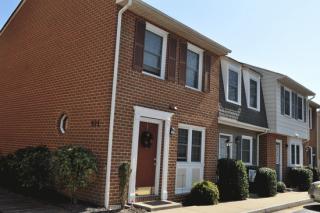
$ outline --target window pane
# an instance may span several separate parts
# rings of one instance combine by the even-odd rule
[[[201,131],[197,131],[193,130],[192,133],[192,139],[191,160],[193,162],[200,162],[201,160],[201,143],[202,133]]]
[[[144,71],[146,71],[156,75],[160,76],[161,65],[162,47],[162,37],[151,32],[147,30],[146,29],[145,35],[144,54],[144,63],[143,67]]]
[[[250,79],[250,106],[256,108],[257,108],[257,88],[258,90],[257,85],[257,81]]]
[[[250,149],[250,140],[246,139],[242,139],[242,161],[245,163],[250,163],[250,154],[251,150]]]
[[[238,73],[232,70],[229,70],[229,74],[228,91],[228,99],[233,101],[238,102]]]
[[[178,144],[177,157],[177,161],[187,161],[188,139],[188,130],[186,129],[179,129],[178,132]]]
[[[302,120],[303,108],[302,106],[303,104],[302,105],[303,101],[301,97],[298,97],[298,107],[297,105],[298,109],[298,119]]]
[[[286,90],[285,91],[285,113],[286,115],[290,115],[290,92]]]
[[[196,53],[189,50],[187,50],[187,63],[186,80],[186,84],[191,87],[196,88],[198,88],[199,72],[199,54]]]
[[[295,164],[295,145],[291,145],[291,164]]]

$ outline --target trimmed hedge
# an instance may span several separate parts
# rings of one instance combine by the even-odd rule
[[[218,159],[218,166],[217,170],[218,180],[217,184],[219,189],[220,195],[222,201],[245,200],[249,195],[249,186],[247,173],[246,168],[242,161],[231,159]]]
[[[190,193],[187,198],[185,205],[213,205],[218,203],[219,197],[219,191],[217,186],[213,183],[209,181],[203,181],[194,185]]]
[[[313,180],[313,174],[311,170],[310,169],[302,168],[290,168],[288,174],[288,181],[290,186],[294,188],[296,188],[300,191],[307,191],[309,188]]]
[[[284,183],[280,181],[277,183],[277,192],[283,193],[284,191],[285,193],[286,187],[285,183]]]
[[[259,168],[256,175],[255,180],[256,191],[259,196],[262,197],[268,197],[275,196],[277,192],[277,185],[276,174],[275,170],[269,168],[263,167],[265,168]]]

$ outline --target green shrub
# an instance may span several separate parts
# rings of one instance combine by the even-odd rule
[[[76,191],[81,188],[84,188],[92,181],[95,176],[97,172],[97,161],[95,157],[92,152],[84,148],[77,146],[70,145],[59,148],[55,151],[52,160],[52,164],[53,174],[55,178],[55,182],[57,186],[64,190],[67,190],[70,194],[72,202],[75,204],[76,200],[74,196]]]
[[[217,172],[218,178],[218,182],[217,182],[220,194],[221,200],[226,201],[239,200],[243,200],[247,198],[249,194],[249,186],[247,173],[245,165],[240,161],[235,160],[231,159],[219,159],[218,164]]]
[[[268,197],[276,195],[277,191],[277,185],[276,174],[275,170],[268,168],[263,167],[258,169],[257,172],[255,179],[255,185],[257,194],[261,197]]]
[[[127,201],[128,188],[129,180],[131,172],[130,163],[125,162],[120,165],[118,170],[119,180],[120,198],[122,208],[123,208]]]
[[[283,193],[284,191],[285,193],[286,187],[286,186],[283,182],[279,181],[278,183],[277,181],[277,192]]]
[[[217,186],[213,183],[209,181],[203,181],[194,185],[189,195],[188,195],[186,204],[189,205],[210,205],[217,204],[219,199],[219,191]]]
[[[296,188],[300,191],[307,191],[309,188],[313,180],[313,174],[311,170],[310,169],[302,168],[290,168],[288,174],[288,181],[290,186],[294,188]]]
[[[19,185],[23,188],[29,189],[40,190],[50,185],[50,169],[51,153],[49,149],[45,146],[39,146],[35,147],[28,147],[21,149],[17,150],[14,154],[14,159],[13,166],[17,176],[17,180]]]
[[[47,147],[43,146],[39,146],[35,147],[28,147],[21,149],[17,150],[14,154],[7,155],[6,157],[2,157],[0,165],[0,178],[4,185],[18,189],[22,189],[30,191],[37,191],[50,186],[50,170],[51,152]]]
[[[305,168],[311,170],[313,174],[313,178],[312,182],[315,182],[320,180],[319,178],[319,174],[318,170],[314,168],[307,167]]]

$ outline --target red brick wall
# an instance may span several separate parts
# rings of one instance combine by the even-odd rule
[[[107,153],[107,138],[110,104],[114,50],[116,11],[115,4],[110,1],[99,0],[95,1],[71,1],[27,0],[0,38],[0,154],[6,154],[24,146],[44,144],[53,148],[67,144],[80,144],[92,150],[97,156],[99,160],[99,173],[97,181],[79,195],[81,199],[97,202],[102,205],[104,200],[105,168]],[[63,111],[69,115],[69,129],[65,135],[59,134],[57,127],[58,119]],[[100,120],[100,128],[91,128],[91,120]]]
[[[178,71],[176,74],[176,82],[171,82],[151,77],[132,69],[133,50],[135,26],[135,19],[137,16],[128,12],[124,16],[120,62],[120,68],[115,120],[114,143],[113,148],[111,182],[111,203],[116,203],[118,200],[118,182],[117,171],[119,164],[123,161],[130,161],[132,133],[134,113],[133,106],[137,105],[154,109],[165,111],[169,111],[169,104],[175,104],[178,108],[172,120],[172,126],[177,129],[178,123],[182,123],[206,127],[205,162],[205,179],[213,180],[215,176],[218,140],[218,129],[217,125],[219,85],[219,74],[220,64],[217,56],[213,57],[211,77],[211,89],[210,93],[199,92],[187,88],[178,84]],[[169,165],[168,186],[169,200],[174,198],[177,143],[177,133],[170,137]]]
[[[317,131],[318,127],[317,126],[317,109],[314,107],[312,107],[312,129],[310,129],[310,140],[305,144],[305,148],[308,146],[311,146],[313,149],[313,153],[317,153]],[[309,165],[308,160],[307,154],[309,153],[306,150],[308,149],[304,149],[304,165],[308,166]],[[313,163],[315,163],[314,165],[316,166],[316,162]],[[318,158],[314,158],[315,160]],[[307,115],[309,115],[308,113]]]
[[[281,135],[270,133],[260,136],[259,149],[259,166],[273,168],[271,169],[275,169],[276,161],[276,140],[282,140],[282,173],[283,179],[284,179],[287,169],[287,137]]]

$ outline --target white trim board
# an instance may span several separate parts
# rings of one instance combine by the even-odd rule
[[[232,119],[224,117],[219,116],[218,119],[218,123],[221,124],[229,126],[231,126],[244,129],[260,132],[268,132],[271,131],[267,128],[257,126],[250,124],[249,124]]]

